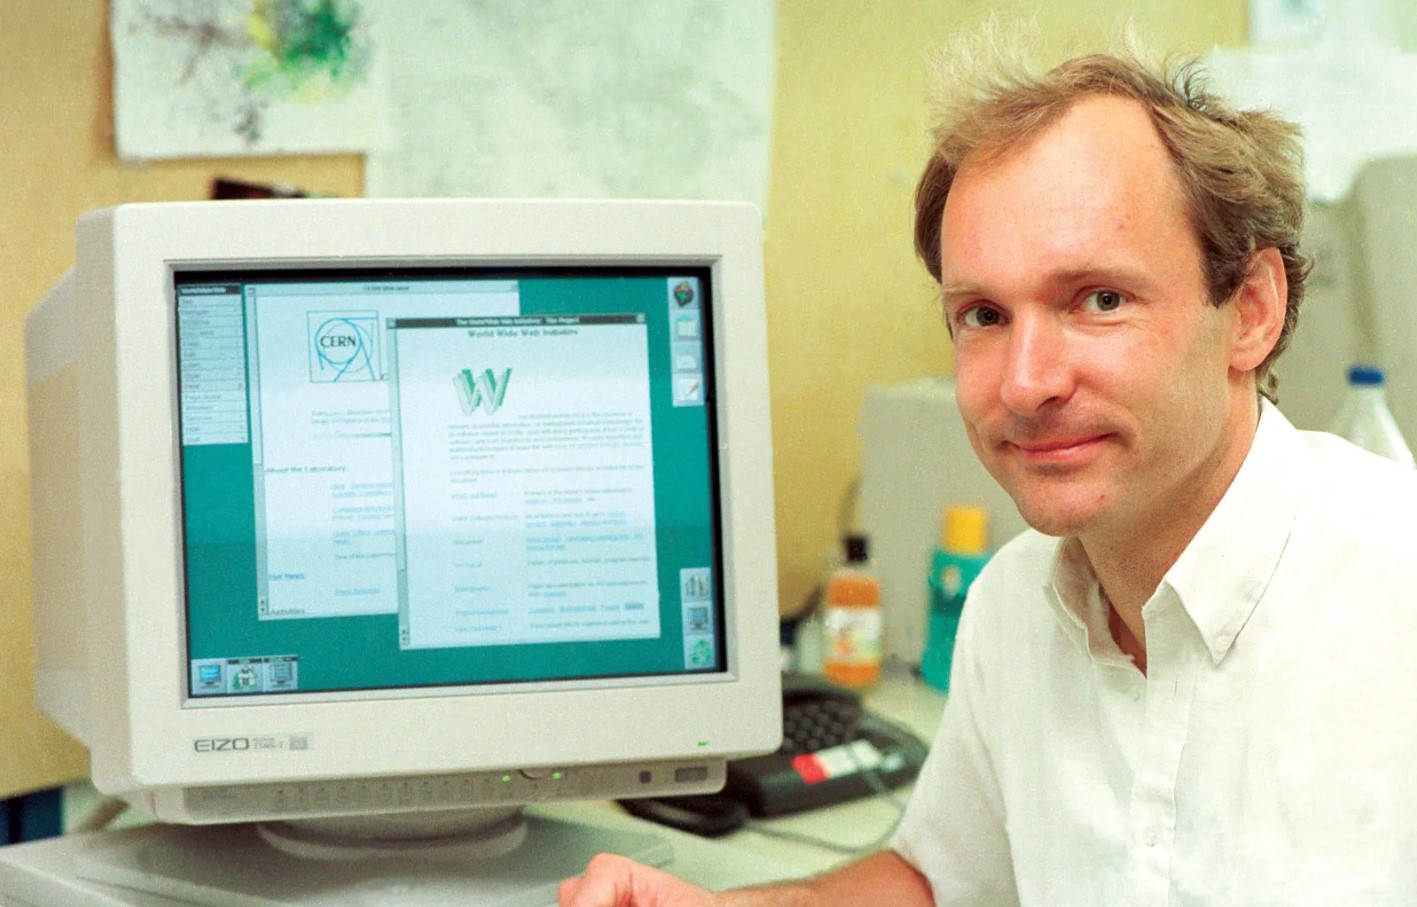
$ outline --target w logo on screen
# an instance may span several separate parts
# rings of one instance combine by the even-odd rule
[[[510,367],[499,376],[491,369],[486,369],[475,375],[471,370],[463,369],[454,376],[453,381],[458,393],[461,406],[465,415],[471,416],[480,408],[490,415],[495,414],[504,401],[512,372]]]

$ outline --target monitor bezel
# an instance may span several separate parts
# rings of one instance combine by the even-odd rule
[[[89,400],[86,478],[86,580],[90,591],[89,744],[99,788],[110,790],[292,779],[364,777],[738,754],[773,748],[778,737],[775,572],[759,215],[752,206],[726,203],[433,200],[303,200],[120,206],[81,221],[78,283],[82,355],[95,374],[112,380]],[[184,707],[186,683],[180,589],[177,400],[171,365],[175,362],[173,276],[178,269],[233,270],[276,261],[283,267],[378,266],[400,263],[503,267],[613,263],[708,267],[722,302],[715,313],[713,357],[723,406],[716,426],[721,467],[727,673],[655,680],[586,682],[574,688],[307,702],[208,709]],[[202,740],[277,739],[293,733],[315,742],[300,753],[281,748],[215,754]],[[663,716],[694,716],[694,721],[666,721]],[[105,484],[116,467],[117,488]]]

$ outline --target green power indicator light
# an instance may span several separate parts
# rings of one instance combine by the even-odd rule
[[[699,741],[696,745],[700,748],[705,748],[709,746],[709,741]]]
[[[512,774],[505,774],[501,777],[502,783],[510,783],[512,780]]]
[[[564,772],[556,771],[551,774],[551,779],[558,781],[564,779]]]

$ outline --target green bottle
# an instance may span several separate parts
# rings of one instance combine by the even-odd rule
[[[942,522],[940,543],[934,552],[928,583],[930,592],[926,642],[922,657],[921,672],[926,682],[940,690],[948,691],[954,645],[962,610],[969,587],[987,562],[987,512],[981,507],[953,506],[946,509]]]

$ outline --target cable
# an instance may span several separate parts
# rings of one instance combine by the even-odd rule
[[[854,533],[861,486],[861,478],[859,474],[852,478],[844,491],[838,506],[837,522],[838,536],[841,540]]]

